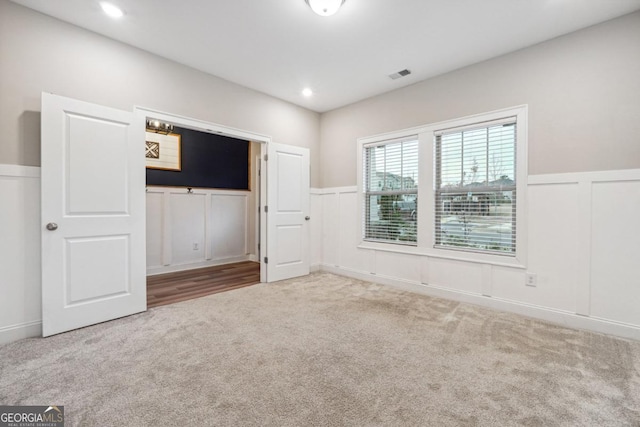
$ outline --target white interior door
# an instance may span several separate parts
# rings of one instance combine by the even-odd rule
[[[134,114],[54,95],[42,93],[42,165],[41,172],[43,337],[128,315],[146,310],[145,241],[145,202],[144,129],[136,130],[132,124]]]
[[[267,281],[271,282],[309,274],[309,189],[309,149],[273,143],[269,143],[267,167],[267,201],[268,205],[267,218]]]

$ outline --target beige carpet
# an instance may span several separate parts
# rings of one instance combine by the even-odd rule
[[[373,426],[377,425],[428,426],[539,426],[640,426],[640,343],[560,327],[522,317],[440,299],[431,298],[320,272],[304,278],[241,289],[153,309],[145,313],[45,339],[25,340],[0,347],[0,404],[66,405],[67,425],[96,426]]]

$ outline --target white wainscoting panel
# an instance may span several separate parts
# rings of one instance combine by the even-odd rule
[[[482,294],[482,264],[439,258],[429,258],[429,280],[428,285],[436,286],[441,288],[445,288],[467,293]]]
[[[170,195],[170,206],[169,221],[171,228],[171,233],[172,243],[171,250],[171,264],[175,265],[201,262],[205,260],[205,246],[206,198],[205,194],[197,193],[191,194],[171,192]]]
[[[591,298],[591,316],[640,326],[640,181],[621,181],[619,182],[594,182],[592,190],[592,207]]]
[[[418,249],[404,252],[395,246],[393,252],[376,248],[358,248],[358,196],[356,187],[322,188],[322,258],[321,269],[348,276],[391,285],[427,294],[469,302],[547,320],[567,326],[587,329],[640,340],[640,204],[640,170],[623,170],[529,176],[527,185],[526,228],[527,265],[512,267],[499,263],[436,257]],[[535,274],[536,286],[525,286],[527,273]]]
[[[319,269],[322,261],[322,203],[322,194],[320,190],[312,188],[310,196],[310,237],[310,267],[311,271],[315,271]]]
[[[41,335],[41,263],[40,168],[24,166],[0,164],[0,336],[0,344],[24,338]]]
[[[340,222],[339,224],[339,194],[335,192],[326,193],[321,196],[322,200],[322,263],[335,266],[339,265],[338,255]]]
[[[393,252],[375,251],[371,251],[374,258],[374,271],[376,275],[387,277],[392,277],[397,279],[409,281],[415,283],[420,283],[421,279],[421,265],[422,257],[418,256],[397,253]]]
[[[163,266],[163,225],[165,220],[164,207],[164,192],[148,190],[146,194],[146,252],[147,268],[157,268]]]
[[[41,250],[40,167],[0,164],[0,344],[41,335]],[[184,241],[193,244],[193,238],[204,235],[203,219],[192,222],[191,215],[202,219],[203,211],[207,211],[199,201],[216,194],[246,198],[249,193],[208,190],[198,195],[178,194],[182,197],[195,197],[185,204],[183,198],[170,198],[170,192],[176,192],[176,188],[149,187],[147,191],[147,256],[151,272],[175,271],[180,269],[191,268],[198,264],[170,265],[170,260],[173,232],[168,218],[179,216],[197,225],[185,232],[191,238]],[[205,261],[202,266],[249,259],[249,255],[244,253],[231,259]],[[228,215],[235,221],[244,215],[240,210]],[[243,204],[234,199],[232,206],[238,207]],[[199,248],[205,248],[202,236]],[[318,221],[321,215],[317,214]]]
[[[491,293],[483,293],[483,295],[490,296],[494,298],[499,298],[511,301],[526,302],[527,304],[540,305],[537,288],[524,286],[525,282],[525,273],[522,269],[499,266],[488,266],[490,271]]]
[[[537,284],[535,288],[525,286],[525,274],[521,271],[519,276],[507,277],[503,273],[496,276],[502,280],[494,280],[492,296],[576,313],[576,288],[578,279],[575,273],[579,268],[578,249],[582,239],[576,239],[579,224],[577,220],[580,214],[578,203],[578,184],[529,185],[527,198],[528,208],[528,260],[527,271],[537,275]]]
[[[311,200],[311,243],[312,265],[320,265],[324,270],[399,287],[417,292],[464,301],[544,319],[561,324],[640,340],[640,271],[637,267],[640,247],[640,170],[529,176],[527,204],[528,258],[526,269],[430,257],[426,255],[400,253],[358,248],[357,229],[359,225],[356,187],[347,187],[313,190]],[[2,294],[0,301],[0,343],[41,334],[40,233],[41,228],[39,168],[0,164],[0,282]],[[240,230],[239,223],[247,214],[246,207],[237,197],[247,197],[246,193],[209,190],[188,194],[174,188],[149,187],[147,195],[147,252],[150,274],[247,259],[248,255],[234,256],[245,243],[235,243],[218,250],[210,240],[216,233],[215,211],[224,211],[217,219],[232,220],[230,227]],[[525,287],[526,271],[537,274],[537,287]],[[229,203],[237,215],[227,214],[223,207],[214,206],[214,200]],[[174,231],[173,226],[180,217],[189,224],[187,230]],[[184,254],[181,259],[188,264],[176,265],[175,253]],[[232,258],[217,261],[213,259],[218,253]],[[182,233],[185,241],[172,241]],[[198,251],[193,250],[193,242],[199,242]],[[174,252],[174,245],[183,246]]]
[[[358,217],[353,213],[357,211],[358,196],[356,191],[342,191],[338,196],[338,261],[340,266],[357,271],[374,272],[373,262],[375,262],[373,251],[360,249],[356,248],[360,244],[358,231],[361,224]]]
[[[243,195],[212,194],[210,203],[211,209],[211,232],[209,244],[211,249],[211,259],[217,260],[247,255],[247,250],[246,244],[247,238],[247,197]]]
[[[147,188],[147,274],[151,275],[241,261],[255,258],[256,254],[250,254],[249,248],[251,221],[256,221],[256,215],[248,215],[250,192],[207,189],[194,189],[189,194],[186,188],[152,186]]]

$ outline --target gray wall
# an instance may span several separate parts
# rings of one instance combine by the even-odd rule
[[[356,138],[524,104],[529,104],[529,174],[539,174],[640,168],[640,11],[626,16],[494,59],[449,73],[323,114],[321,122],[321,165],[322,187],[356,185]]]
[[[356,182],[356,138],[522,104],[529,104],[529,173],[534,174],[639,168],[640,164],[640,54],[640,11],[636,13],[513,53],[431,79],[321,115],[178,64],[32,11],[5,0],[0,1],[0,128],[4,130],[0,149],[0,163],[38,166],[39,162],[40,92],[45,91],[127,110],[139,105],[272,136],[276,142],[311,148],[311,186],[316,187],[353,186]]]
[[[36,166],[40,165],[40,96],[43,91],[130,111],[137,105],[203,120],[271,136],[275,142],[306,147],[311,149],[311,186],[319,186],[319,114],[198,71],[30,10],[5,0],[0,0],[0,128],[3,132],[0,147],[0,163]]]

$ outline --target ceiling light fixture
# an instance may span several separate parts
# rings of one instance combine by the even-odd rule
[[[302,91],[302,95],[306,97],[309,97],[313,95],[313,91],[309,88],[304,88]]]
[[[305,0],[305,1],[315,13],[321,16],[330,16],[336,13],[343,4],[345,0]]]
[[[110,3],[106,2],[100,2],[101,7],[104,12],[104,13],[113,18],[119,18],[123,16],[124,14],[122,10],[118,7]]]

